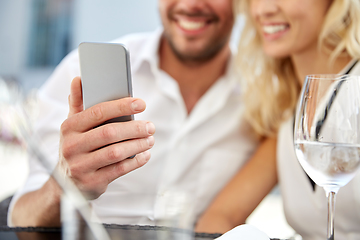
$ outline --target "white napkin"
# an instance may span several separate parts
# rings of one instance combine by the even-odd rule
[[[217,240],[269,240],[269,238],[266,234],[255,227],[251,225],[245,224],[238,226],[227,232],[218,238],[214,239]]]

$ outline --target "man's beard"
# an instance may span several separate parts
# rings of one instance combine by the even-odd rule
[[[211,60],[212,59],[224,48],[228,41],[229,37],[221,39],[218,39],[218,41],[214,41],[209,43],[207,47],[205,47],[201,50],[196,52],[182,52],[177,49],[175,44],[171,37],[166,35],[166,33],[165,32],[164,36],[175,56],[182,62],[190,64],[201,64]]]

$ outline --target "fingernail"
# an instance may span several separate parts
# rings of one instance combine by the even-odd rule
[[[148,150],[143,152],[137,155],[142,157],[140,158],[142,163],[140,164],[142,165],[147,163],[150,159],[151,155],[149,151]]]
[[[153,135],[155,132],[155,126],[152,122],[148,122],[146,125],[146,129],[149,135]]]
[[[136,100],[132,102],[131,106],[134,111],[142,111],[144,109],[144,105],[142,101],[138,100]]]
[[[147,141],[149,145],[149,147],[152,147],[153,146],[155,141],[153,136],[151,136],[147,138]]]
[[[148,150],[144,152],[143,151],[144,156],[144,160],[147,162],[150,160],[151,156],[151,154],[149,150]]]

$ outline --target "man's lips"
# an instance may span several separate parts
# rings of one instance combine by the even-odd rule
[[[184,30],[189,32],[193,32],[200,31],[204,29],[210,24],[214,22],[218,21],[218,17],[214,14],[208,13],[189,13],[180,11],[178,12],[170,12],[169,15],[169,19],[171,19],[177,23],[180,28]]]
[[[207,23],[207,21],[194,21],[187,19],[180,19],[176,22],[178,22],[179,26],[185,30],[190,31],[194,31],[199,30],[203,28],[204,28]]]

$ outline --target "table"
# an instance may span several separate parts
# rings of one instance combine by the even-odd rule
[[[169,231],[174,231],[166,227],[152,226],[124,225],[104,224],[105,228],[109,233],[109,234],[112,239],[131,240],[157,240],[161,238],[164,239],[165,234]],[[62,233],[61,228],[43,228],[39,227],[17,228],[11,228],[4,226],[0,226],[0,240],[4,239],[9,240],[45,240],[49,239],[54,240],[62,240]],[[195,233],[194,240],[212,240],[220,236],[220,234]],[[93,239],[91,236],[86,239]],[[280,240],[278,239],[271,239],[274,240]]]
[[[132,240],[156,240],[166,235],[168,230],[173,231],[173,230],[165,227],[147,226],[123,225],[113,225],[104,224],[105,227],[109,234],[111,239]],[[43,240],[47,239],[56,240],[62,240],[62,232],[61,228],[43,228],[39,227],[17,228],[11,228],[3,226],[0,229],[0,239],[15,240],[23,240],[27,239],[34,240]],[[214,234],[196,233],[194,240],[212,240],[221,234]],[[87,239],[94,239],[90,235]]]

